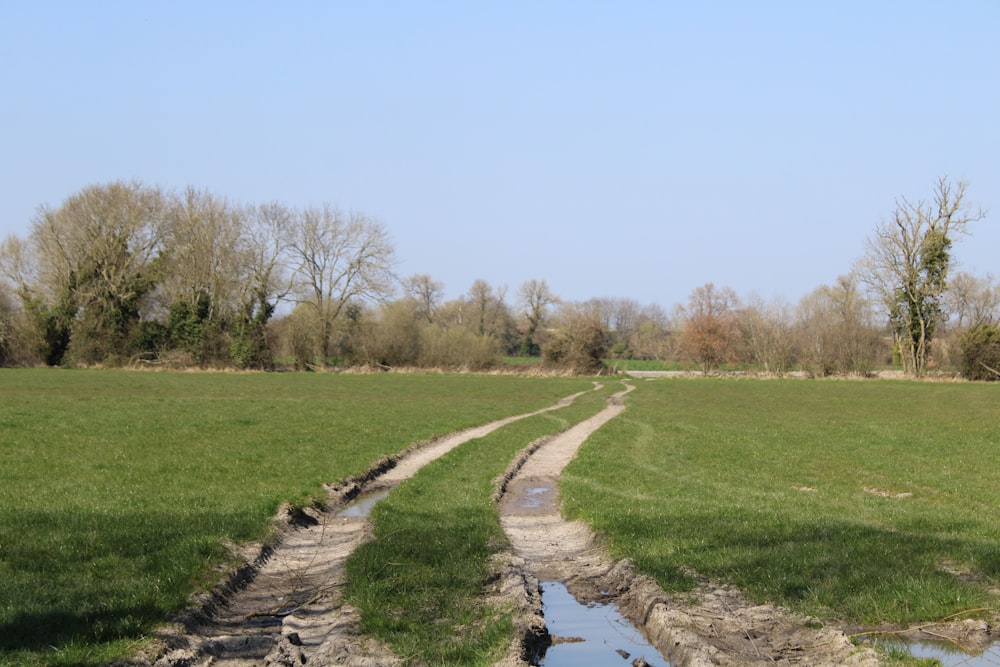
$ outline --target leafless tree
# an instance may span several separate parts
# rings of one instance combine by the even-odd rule
[[[794,356],[794,331],[790,306],[785,302],[776,300],[769,303],[758,297],[751,297],[750,302],[739,313],[739,327],[743,344],[748,356],[748,360],[767,373],[782,375],[790,369]]]
[[[965,201],[966,183],[959,181],[954,184],[942,176],[935,185],[933,200],[912,202],[904,198],[898,199],[891,219],[880,223],[868,241],[866,254],[860,263],[860,274],[887,312],[906,373],[921,376],[926,368],[931,341],[942,318],[942,300],[952,264],[951,249],[955,235],[968,233],[967,226],[986,216],[982,209],[972,207]]]
[[[403,280],[402,285],[404,291],[416,304],[415,314],[418,318],[424,319],[429,323],[433,323],[435,314],[444,292],[444,283],[434,280],[427,274],[416,274]]]
[[[864,375],[869,373],[878,363],[882,347],[880,330],[876,325],[872,306],[860,288],[857,277],[851,274],[838,278],[833,285],[819,287],[800,301],[797,307],[800,360],[817,374],[824,375],[835,372]]]
[[[559,302],[558,298],[549,288],[545,280],[530,279],[521,285],[518,294],[527,326],[526,332],[522,342],[521,352],[522,356],[537,356],[540,352],[539,342],[536,338],[546,316],[548,307]]]
[[[163,308],[167,309],[181,302],[193,308],[200,303],[207,307],[206,320],[219,321],[233,313],[239,302],[238,294],[244,285],[242,266],[247,262],[243,252],[243,211],[210,192],[190,187],[171,199],[168,211],[167,237],[164,258],[164,274],[160,289]]]
[[[739,301],[734,291],[730,287],[717,288],[710,282],[692,291],[687,305],[683,312],[683,321],[679,345],[680,351],[699,364],[705,374],[720,364],[735,358],[736,345],[739,335],[735,310],[739,306]]]
[[[360,213],[343,214],[329,205],[304,209],[293,218],[287,245],[292,268],[297,302],[313,309],[320,327],[319,353],[325,365],[332,354],[336,324],[347,306],[351,301],[381,300],[392,293],[393,278],[392,269],[395,263],[394,249],[388,234],[381,224]]]
[[[629,339],[629,347],[635,357],[641,359],[650,359],[665,360],[671,357],[673,352],[673,339],[672,332],[675,327],[669,315],[658,305],[653,304],[642,307],[638,316],[634,330]]]
[[[505,301],[507,286],[500,286],[495,288],[484,280],[478,278],[470,288],[467,296],[469,308],[471,312],[472,325],[477,335],[482,336],[491,336],[500,341],[505,340],[511,319],[509,309]]]
[[[994,323],[1000,319],[1000,288],[991,275],[981,277],[965,272],[958,272],[950,279],[944,299],[946,309],[952,316],[956,330],[961,331],[985,323]]]

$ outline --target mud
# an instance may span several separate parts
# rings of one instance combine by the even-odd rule
[[[637,573],[628,561],[614,562],[585,523],[563,520],[559,508],[557,479],[590,434],[622,411],[621,399],[628,389],[613,397],[604,411],[553,439],[535,445],[518,458],[498,486],[498,500],[502,524],[514,547],[509,561],[527,587],[521,596],[509,598],[519,608],[522,646],[513,648],[504,665],[527,664],[554,639],[547,636],[537,592],[538,580],[562,582],[578,601],[614,602],[619,609],[674,666],[741,665],[878,665],[878,657],[872,648],[855,646],[845,633],[773,605],[754,605],[737,590],[703,580],[695,591],[681,595],[668,595],[650,578]]]
[[[343,601],[340,590],[344,580],[344,565],[349,554],[371,536],[372,527],[365,512],[340,511],[362,493],[391,488],[414,475],[423,466],[468,441],[482,437],[512,422],[569,405],[580,393],[541,410],[506,418],[413,447],[399,456],[381,460],[365,474],[329,488],[325,506],[281,513],[277,538],[269,545],[246,545],[242,549],[246,564],[237,569],[226,585],[194,601],[191,609],[179,617],[177,623],[160,631],[156,645],[130,663],[158,667],[231,667],[311,665],[344,665],[354,667],[392,666],[401,662],[387,647],[358,633],[358,612]]]

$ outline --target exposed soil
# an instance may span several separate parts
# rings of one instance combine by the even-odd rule
[[[524,646],[514,647],[504,664],[525,664],[549,642],[558,642],[561,638],[545,638],[537,580],[562,581],[578,601],[613,602],[675,666],[796,664],[801,665],[878,665],[878,657],[872,649],[854,646],[845,633],[772,605],[754,605],[736,590],[703,580],[695,592],[669,596],[651,578],[638,574],[627,561],[613,562],[585,523],[564,521],[559,510],[557,480],[588,435],[622,411],[621,398],[628,390],[614,396],[605,410],[551,440],[539,443],[513,464],[498,493],[502,524],[513,545],[506,580],[524,582],[526,588],[518,595],[510,594],[509,601],[518,606]]]
[[[371,536],[371,524],[367,518],[340,516],[337,511],[360,493],[393,486],[414,475],[423,466],[468,441],[482,437],[511,422],[568,405],[580,394],[576,394],[544,409],[495,421],[411,448],[399,456],[382,460],[365,474],[329,488],[326,507],[282,513],[278,538],[270,545],[243,548],[248,564],[240,568],[223,588],[202,597],[174,626],[164,629],[150,655],[138,657],[132,664],[159,667],[247,667],[263,665],[345,665],[355,667],[392,666],[400,662],[385,645],[359,634],[357,611],[344,603],[340,592],[345,561],[351,552]]]

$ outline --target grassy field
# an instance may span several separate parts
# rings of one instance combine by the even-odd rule
[[[388,643],[396,652],[418,664],[445,665],[487,665],[495,663],[514,636],[508,613],[482,604],[480,596],[489,571],[489,557],[509,544],[490,501],[494,480],[503,474],[518,452],[537,439],[562,430],[602,410],[609,394],[621,389],[620,383],[607,383],[604,388],[577,398],[573,405],[511,424],[483,438],[472,441],[430,464],[376,506],[373,516],[377,538],[357,549],[348,562],[348,598],[361,611],[364,630]]]
[[[322,484],[358,473],[376,459],[429,437],[551,404],[559,398],[591,387],[587,380],[445,375],[387,375],[158,373],[0,369],[0,665],[63,664],[100,664],[121,653],[184,602],[189,592],[212,583],[208,573],[226,557],[225,543],[263,538],[271,517],[283,500],[303,505],[322,496]]]
[[[685,590],[694,584],[685,574],[686,568],[739,586],[758,600],[777,601],[822,618],[869,624],[927,621],[982,608],[997,609],[998,600],[985,589],[1000,584],[1000,419],[1000,385],[866,381],[675,379],[642,383],[627,399],[628,411],[594,435],[568,470],[562,486],[566,510],[593,523],[619,556],[628,556],[670,590]]]
[[[225,542],[261,539],[280,502],[306,504],[322,496],[322,484],[358,473],[376,459],[434,435],[541,407],[592,385],[585,379],[426,375],[234,374],[0,369],[0,665],[96,665],[122,654],[197,589],[212,584],[211,571],[226,558]],[[592,521],[618,555],[627,555],[672,591],[690,588],[687,569],[736,584],[758,599],[779,601],[827,620],[869,623],[926,621],[998,604],[985,588],[1000,585],[1000,419],[1000,387],[985,384],[697,378],[644,381],[626,399],[627,411],[593,435],[563,479],[563,499],[570,513]],[[606,391],[589,393],[568,409],[518,422],[454,451],[393,492],[376,510],[379,538],[352,558],[352,596],[365,611],[366,628],[390,641],[402,653],[442,663],[483,661],[504,643],[507,630],[475,602],[488,556],[505,541],[487,500],[490,481],[526,443],[597,411],[614,383]],[[459,626],[467,641],[459,647],[453,639]]]

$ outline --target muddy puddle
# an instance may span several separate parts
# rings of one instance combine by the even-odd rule
[[[876,638],[871,641],[871,645],[887,648],[908,654],[915,658],[934,659],[943,667],[1000,667],[1000,642],[995,642],[988,646],[985,651],[975,654],[965,651],[952,642],[942,641],[911,641],[895,638]]]
[[[389,488],[383,488],[361,493],[341,509],[337,510],[334,514],[339,517],[356,518],[367,519],[377,503],[387,497],[392,489]]]
[[[543,614],[553,643],[538,663],[542,667],[603,667],[609,665],[668,667],[669,663],[646,639],[637,628],[620,614],[616,604],[580,603],[570,594],[565,585],[559,582],[541,582]]]

